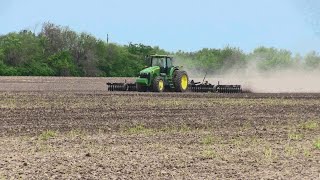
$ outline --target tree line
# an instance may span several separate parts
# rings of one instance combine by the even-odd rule
[[[236,70],[240,70],[246,67],[254,61],[259,70],[263,71],[267,71],[290,68],[301,68],[309,70],[315,70],[320,68],[320,56],[317,52],[313,51],[303,56],[297,54],[293,54],[287,50],[273,48],[259,47],[250,53],[244,53],[241,49],[233,47],[226,47],[222,49],[211,49],[207,48],[194,52],[168,52],[158,47],[154,47],[142,44],[136,44],[120,45],[113,43],[108,43],[87,33],[78,33],[66,27],[60,26],[50,23],[44,23],[40,32],[37,33],[27,30],[0,35],[0,76],[61,76],[112,77],[125,77],[136,76],[139,71],[144,68],[147,64],[144,59],[145,55],[156,54],[169,54],[175,56],[178,62],[196,70],[219,74],[227,71],[231,69]]]

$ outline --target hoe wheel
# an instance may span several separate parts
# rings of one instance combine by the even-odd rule
[[[185,71],[181,71],[177,70],[175,73],[174,80],[175,91],[178,92],[183,92],[187,91],[188,87],[188,76],[186,72]]]
[[[146,92],[147,89],[146,86],[140,85],[141,84],[136,84],[136,88],[138,92]]]
[[[163,92],[164,90],[164,81],[162,77],[159,76],[155,78],[153,84],[153,91],[156,92]]]

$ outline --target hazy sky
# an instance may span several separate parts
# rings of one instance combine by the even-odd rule
[[[320,51],[320,0],[314,0],[189,0],[73,0],[53,0],[49,1],[39,0],[0,0],[0,34],[27,29],[39,31],[43,22],[50,22],[60,25],[67,26],[79,32],[85,31],[105,40],[108,33],[111,41],[121,44],[126,44],[130,42],[157,45],[169,51],[183,50],[188,51],[195,51],[205,47],[212,48],[221,48],[228,45],[239,47],[248,52],[259,46],[275,47],[288,49],[294,52],[305,53],[312,50]]]

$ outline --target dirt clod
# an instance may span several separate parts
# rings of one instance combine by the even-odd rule
[[[86,153],[85,156],[87,157],[91,157],[93,156],[89,153]]]

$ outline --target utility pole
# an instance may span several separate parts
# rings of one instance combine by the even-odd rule
[[[109,34],[107,34],[107,45],[109,42]]]

